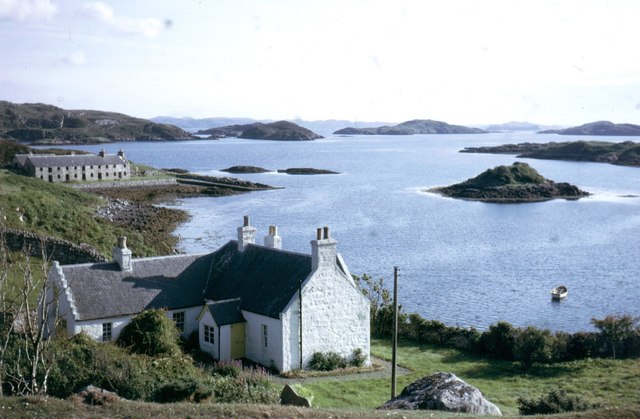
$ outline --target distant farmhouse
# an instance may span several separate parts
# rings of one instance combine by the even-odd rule
[[[110,341],[116,339],[123,328],[137,314],[147,309],[164,308],[184,338],[198,331],[200,348],[220,360],[243,358],[283,371],[306,367],[314,352],[336,352],[350,359],[358,348],[365,355],[368,365],[370,345],[369,303],[357,287],[327,228],[317,230],[316,239],[311,241],[311,255],[280,250],[282,241],[275,226],[271,226],[262,246],[255,244],[256,230],[245,216],[244,225],[237,229],[237,237],[212,253],[197,255],[180,255],[133,259],[123,236],[113,250],[113,262],[61,266],[55,261],[48,277],[50,286],[48,301],[58,303],[49,305],[62,319],[62,327],[69,336],[84,332],[97,341]]]
[[[51,182],[105,180],[126,179],[130,177],[131,168],[129,163],[122,149],[116,154],[106,154],[103,149],[99,154],[75,155],[16,154],[14,161],[14,166],[28,175],[40,179]]]

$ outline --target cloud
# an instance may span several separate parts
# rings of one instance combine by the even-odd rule
[[[75,50],[70,53],[62,58],[62,61],[65,63],[77,66],[80,66],[86,64],[87,62],[84,52],[80,50]]]
[[[640,102],[636,104],[635,109],[636,109],[640,110]]]
[[[118,32],[130,34],[139,35],[150,38],[158,36],[167,25],[159,19],[153,18],[135,18],[117,15],[109,5],[101,2],[84,3],[80,11],[81,15],[104,24],[114,30]]]
[[[57,12],[57,6],[49,0],[0,0],[0,20],[12,20],[16,21],[35,20],[50,20]]]

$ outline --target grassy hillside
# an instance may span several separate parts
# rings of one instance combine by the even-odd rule
[[[117,113],[92,110],[66,110],[51,105],[41,104],[16,104],[0,100],[0,138],[13,139],[20,141],[42,144],[53,144],[70,143],[77,144],[102,142],[143,140],[147,141],[162,140],[192,139],[192,135],[181,129],[172,125],[154,123],[154,122]]]
[[[154,240],[146,238],[136,231],[126,231],[101,218],[95,216],[96,208],[107,204],[103,198],[64,186],[46,182],[33,178],[22,176],[6,171],[0,171],[0,218],[4,226],[33,232],[70,241],[77,244],[86,243],[94,247],[106,256],[110,255],[111,249],[119,235],[127,235],[131,250],[138,256],[152,255],[156,253]]]

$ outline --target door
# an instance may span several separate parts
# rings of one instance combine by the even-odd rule
[[[243,358],[245,355],[245,323],[238,323],[236,324],[231,324],[231,359]]]

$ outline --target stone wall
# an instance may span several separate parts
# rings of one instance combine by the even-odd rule
[[[140,180],[130,181],[108,182],[103,181],[101,182],[84,183],[80,184],[75,184],[67,185],[73,188],[80,189],[90,189],[115,188],[120,187],[125,188],[129,187],[152,186],[173,185],[178,183],[175,178],[169,178],[165,179],[160,179]]]
[[[58,261],[61,265],[95,262],[103,262],[108,260],[89,245],[76,245],[68,241],[56,238],[42,236],[29,232],[13,229],[6,229],[0,229],[0,234],[4,239],[8,248],[14,251],[21,251],[27,248],[32,256],[41,256],[43,244],[48,259]]]

